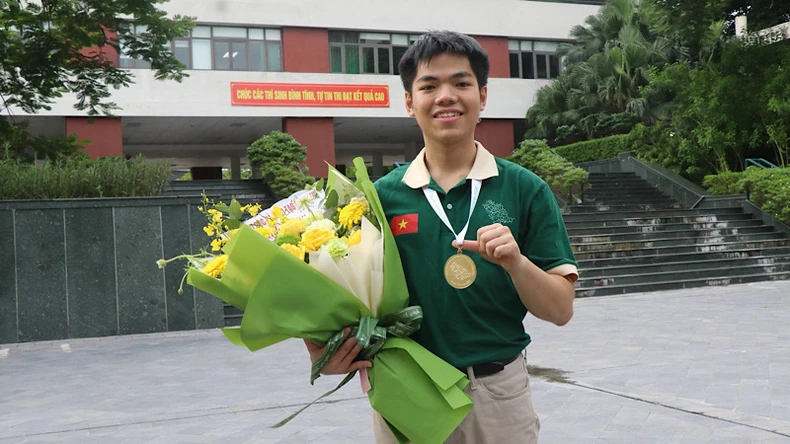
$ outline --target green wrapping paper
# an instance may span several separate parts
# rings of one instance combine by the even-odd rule
[[[289,338],[306,338],[323,345],[336,333],[346,327],[357,325],[363,317],[373,317],[371,311],[352,293],[245,225],[243,225],[222,250],[228,255],[227,267],[219,280],[193,268],[189,270],[187,279],[190,284],[244,310],[241,327],[222,329],[231,342],[255,351]],[[462,391],[469,382],[465,375],[409,338],[390,338],[373,358],[373,367],[367,370],[372,389],[368,393],[371,405],[387,422],[399,442],[442,443],[471,410],[472,400]],[[358,175],[357,187],[364,193],[380,224],[384,241],[384,270],[383,293],[379,314],[382,319],[405,308],[408,302],[408,291],[396,244],[372,182],[367,178],[365,166],[361,159],[355,159]]]

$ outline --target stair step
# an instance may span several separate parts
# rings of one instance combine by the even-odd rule
[[[668,263],[681,262],[694,262],[718,259],[770,257],[784,255],[790,255],[790,247],[780,247],[749,249],[747,248],[708,252],[694,252],[680,253],[669,255],[649,255],[595,259],[577,260],[580,270],[584,270],[600,268],[628,266],[653,265],[660,265]]]
[[[744,213],[742,209],[728,209],[708,210],[700,209],[690,210],[687,209],[683,210],[628,211],[618,212],[606,212],[572,213],[563,216],[566,223],[597,223],[609,221],[614,222],[619,222],[623,225],[640,225],[658,223],[667,223],[661,219],[676,218],[682,219],[674,222],[685,222],[684,218],[689,219],[694,218],[697,220],[688,220],[692,222],[715,222],[721,220],[731,220],[730,218],[750,219],[752,215]]]
[[[770,233],[774,232],[773,228],[768,226],[762,226],[743,228],[720,228],[688,230],[690,229],[676,230],[650,231],[646,232],[634,233],[601,234],[577,236],[570,236],[570,242],[573,244],[592,244],[622,242],[659,240],[675,238],[707,238],[719,236],[730,236],[756,234]]]
[[[743,242],[758,242],[785,239],[784,234],[779,232],[771,232],[767,233],[740,235],[718,236],[709,236],[673,238],[662,238],[632,241],[571,244],[575,252],[607,251],[618,250],[671,247],[672,246],[688,246],[695,245],[699,246]]]
[[[790,245],[785,237],[781,239],[752,242],[747,242],[725,243],[705,245],[678,246],[654,247],[650,247],[635,249],[606,250],[602,251],[588,251],[575,253],[576,259],[581,261],[595,259],[625,258],[642,256],[669,255],[688,253],[699,253],[740,250],[743,249],[756,249],[782,247]]]
[[[706,222],[680,223],[652,224],[648,225],[630,225],[599,227],[581,228],[567,228],[568,235],[571,237],[577,237],[599,235],[620,235],[642,233],[648,233],[668,231],[684,231],[699,230],[722,229],[736,229],[765,227],[769,228],[760,221],[753,219],[747,219],[745,220]]]
[[[585,297],[590,297],[631,293],[658,291],[709,286],[717,286],[775,280],[785,280],[790,279],[790,272],[777,272],[775,273],[760,273],[719,278],[704,278],[663,282],[658,283],[648,282],[631,285],[618,285],[595,287],[576,288],[576,298]]]
[[[648,203],[620,204],[604,204],[604,203],[593,205],[577,205],[565,207],[568,214],[590,213],[597,212],[624,212],[647,211],[654,211],[659,210],[664,211],[668,210],[683,209],[682,205],[671,201],[667,203],[652,204]]]
[[[688,224],[701,223],[740,222],[754,220],[752,216],[748,214],[743,213],[739,214],[712,215],[700,214],[694,214],[683,216],[634,217],[630,218],[617,218],[607,217],[590,220],[565,220],[566,229],[616,228],[625,227],[655,227],[672,224],[684,223]]]
[[[656,265],[646,265],[634,267],[608,267],[603,269],[587,270],[580,270],[580,278],[577,282],[580,287],[594,287],[606,285],[623,285],[647,282],[663,282],[669,280],[681,280],[689,278],[708,278],[722,276],[749,274],[760,272],[768,273],[790,271],[790,256],[777,256],[772,258],[730,259],[697,262],[693,263],[684,262]]]
[[[580,267],[580,281],[622,276],[641,275],[658,272],[670,272],[708,269],[713,268],[723,268],[727,267],[784,264],[790,263],[790,254],[779,254],[777,255],[763,255],[747,257],[722,258],[702,260],[680,260],[669,262],[646,264],[633,264],[628,261],[623,261],[617,264],[603,267]]]

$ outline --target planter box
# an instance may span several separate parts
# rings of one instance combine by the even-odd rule
[[[177,294],[185,264],[173,263],[163,270],[156,265],[156,260],[208,248],[208,239],[202,229],[207,219],[197,209],[201,202],[199,198],[169,197],[148,197],[144,198],[91,199],[0,202],[0,343],[49,340],[223,327],[223,304],[219,299],[185,285],[183,295]]]

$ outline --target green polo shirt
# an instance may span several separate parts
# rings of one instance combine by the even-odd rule
[[[479,228],[496,223],[508,226],[521,247],[521,252],[544,271],[568,277],[572,282],[578,276],[577,267],[558,206],[547,184],[534,174],[520,166],[493,156],[478,143],[477,157],[468,177],[446,193],[431,179],[424,162],[424,149],[410,165],[398,168],[376,182],[376,188],[397,243],[410,293],[410,304],[422,306],[424,317],[421,327],[413,336],[416,341],[454,366],[461,367],[512,357],[521,352],[531,341],[523,326],[523,320],[527,312],[519,297],[508,273],[501,267],[487,261],[475,252],[463,252],[474,260],[478,274],[474,283],[466,289],[456,290],[446,282],[443,271],[446,260],[457,251],[451,244],[455,236],[442,222],[431,207],[422,190],[423,185],[436,190],[453,229],[458,233],[467,221],[471,198],[471,179],[482,179],[482,188],[465,238],[473,241]]]

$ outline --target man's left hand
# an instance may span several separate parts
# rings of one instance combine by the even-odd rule
[[[498,223],[480,228],[477,233],[477,241],[465,240],[460,248],[466,251],[474,251],[480,254],[488,261],[501,266],[508,271],[514,270],[524,257],[521,253],[520,248],[508,227]],[[455,241],[451,244],[456,248],[459,248]]]

